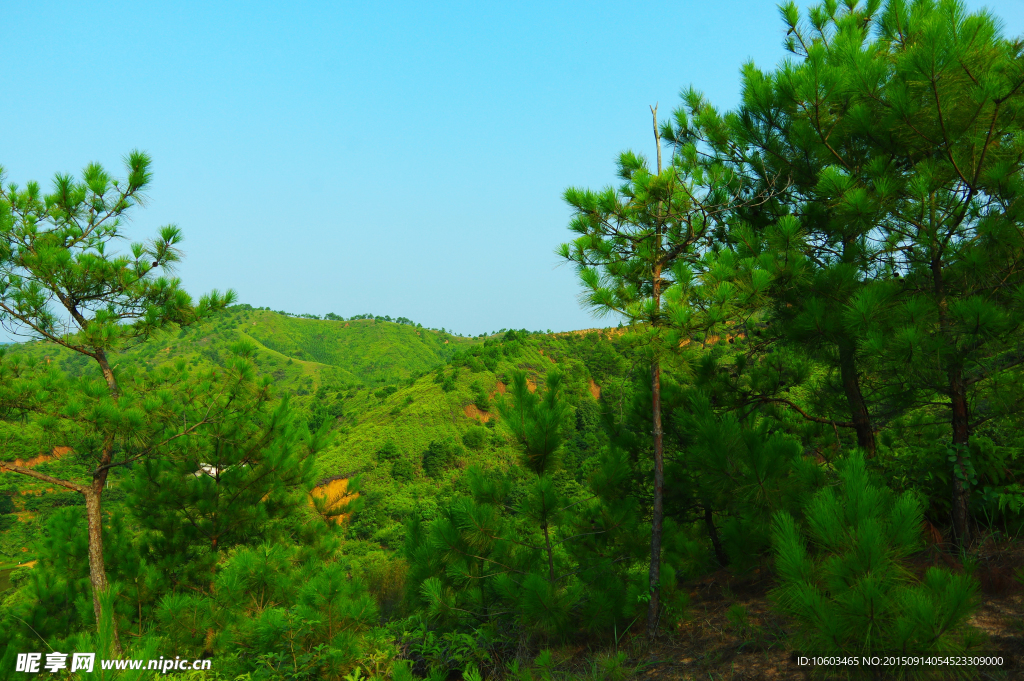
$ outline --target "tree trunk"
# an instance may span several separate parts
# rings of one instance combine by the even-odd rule
[[[864,451],[866,458],[873,458],[876,453],[876,442],[870,416],[860,386],[856,354],[856,342],[845,329],[840,332],[837,342],[840,364],[840,375],[858,442],[858,447]],[[855,240],[844,239],[842,247],[842,261],[852,265],[856,264]]]
[[[721,543],[716,527],[713,520],[713,513],[710,504],[706,503],[703,505],[704,511],[704,521],[718,561],[721,567],[728,565],[728,558]]]
[[[652,518],[651,555],[649,574],[650,599],[647,616],[647,631],[649,638],[656,634],[660,601],[660,568],[663,509],[664,470],[663,461],[663,435],[661,415],[660,348],[656,342],[652,370],[652,402],[653,440],[655,472]],[[655,317],[651,320],[655,331],[660,324],[660,303],[662,263],[660,259],[662,244],[662,226],[659,222],[655,227],[655,250],[656,258],[653,264],[652,280],[654,309]],[[657,106],[651,107],[657,151],[658,175],[662,172],[660,137],[657,121]]]
[[[544,533],[549,571],[549,580],[552,585],[554,585],[556,581],[553,560],[553,553],[549,535],[548,523],[545,521],[542,525]]]
[[[102,620],[101,594],[105,593],[108,589],[103,552],[101,499],[103,487],[107,477],[107,468],[94,473],[92,484],[84,485],[60,479],[20,466],[0,461],[0,471],[7,470],[51,484],[60,486],[83,495],[85,499],[88,531],[88,544],[90,579],[93,595],[93,600],[98,634]],[[115,651],[119,656],[121,652],[115,621],[111,612],[113,626],[113,642]],[[109,449],[104,451],[104,460],[109,461],[110,457]]]
[[[98,632],[101,625],[101,607],[99,596],[109,589],[105,569],[102,538],[101,496],[110,468],[104,468],[111,463],[113,456],[113,442],[109,441],[105,443],[98,471],[94,472],[91,486],[86,495],[89,536],[90,578],[92,584],[94,605]],[[95,358],[100,367],[111,398],[116,401],[120,396],[120,390],[116,378],[105,353],[101,348],[95,348]],[[120,645],[115,612],[110,612],[112,637],[115,654],[120,657],[122,651]]]
[[[931,263],[933,282],[933,291],[938,312],[941,340],[947,345],[946,349],[954,354],[944,362],[947,379],[951,409],[952,446],[955,451],[955,460],[953,466],[951,512],[954,530],[959,546],[963,549],[969,549],[973,543],[969,509],[970,483],[965,464],[970,434],[966,383],[963,374],[963,367],[956,353],[955,343],[950,337],[948,302],[946,298],[942,263],[940,258],[934,257]]]
[[[649,576],[650,598],[647,617],[647,627],[648,635],[653,637],[656,631],[658,619],[660,588],[660,566],[663,517],[663,498],[664,478],[663,455],[663,435],[661,418],[660,381],[660,365],[656,358],[652,368],[652,400],[653,434],[655,472],[652,521],[651,558]]]
[[[552,545],[550,539],[548,517],[546,505],[546,495],[541,494],[541,511],[543,516],[543,520],[541,524],[541,528],[544,533],[545,545],[549,570],[549,581],[553,587],[556,581],[555,576]],[[538,483],[541,479],[538,475]]]
[[[965,466],[970,435],[969,428],[969,410],[966,393],[966,387],[961,366],[953,366],[948,372],[950,394],[952,410],[952,444],[957,456],[954,466],[951,513],[955,532],[960,548],[969,549],[973,543],[969,505],[971,488],[968,473]]]
[[[120,395],[120,391],[115,376],[104,351],[100,349],[95,349],[94,354],[95,358],[101,369],[101,372],[108,386],[109,393],[114,400],[118,399]]]
[[[865,452],[866,458],[873,458],[876,453],[876,440],[870,416],[859,385],[859,376],[856,363],[856,350],[855,345],[849,337],[844,335],[838,341],[841,380],[851,414],[851,418],[857,437],[859,447]]]
[[[109,589],[105,568],[103,549],[101,500],[102,490],[107,477],[105,470],[95,476],[92,484],[83,491],[85,497],[88,528],[88,542],[90,577],[97,628],[98,633],[101,627],[102,617],[101,595],[105,594]],[[117,630],[115,614],[110,612],[114,651],[117,656],[122,655]]]

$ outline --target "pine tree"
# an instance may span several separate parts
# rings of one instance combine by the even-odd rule
[[[983,417],[972,403],[972,386],[998,375],[1024,361],[1016,341],[1024,323],[1024,283],[1019,266],[1024,254],[1024,229],[1021,222],[1024,100],[1024,45],[1001,37],[995,19],[984,13],[968,14],[959,2],[939,5],[888,6],[879,18],[880,39],[891,46],[883,61],[894,70],[883,99],[872,112],[882,117],[883,130],[903,132],[900,142],[880,145],[903,171],[896,176],[896,195],[886,229],[887,245],[904,277],[900,295],[902,328],[896,334],[901,361],[911,359],[918,382],[948,397],[953,471],[952,516],[958,541],[967,548],[974,542],[969,506],[972,471],[968,448],[972,431]]]
[[[874,2],[840,11],[835,3],[824,3],[810,11],[812,30],[802,28],[794,4],[784,9],[794,49],[805,58],[806,85],[797,92],[838,90],[843,106],[808,105],[800,118],[811,126],[817,111],[843,111],[843,120],[822,120],[820,133],[842,126],[863,162],[850,164],[842,153],[818,174],[818,189],[840,220],[871,223],[867,232],[888,272],[885,282],[862,288],[845,303],[843,326],[856,331],[866,349],[886,355],[900,369],[901,381],[889,383],[895,398],[909,405],[930,402],[936,391],[948,400],[953,477],[952,512],[956,536],[965,548],[973,543],[969,509],[971,470],[968,444],[977,420],[970,387],[1024,362],[1024,355],[1010,344],[1022,325],[1019,264],[1024,252],[1024,233],[1021,228],[1021,113],[1024,109],[1024,55],[1021,44],[1003,38],[990,14],[969,14],[960,2]]]
[[[644,157],[628,151],[620,155],[617,172],[625,182],[618,190],[611,188],[598,192],[570,187],[563,196],[575,213],[569,229],[579,236],[558,249],[559,256],[575,264],[585,291],[581,300],[597,314],[618,314],[639,332],[638,344],[649,352],[652,392],[652,434],[654,474],[647,630],[653,637],[658,619],[662,532],[664,517],[664,433],[661,402],[661,370],[667,349],[676,348],[702,330],[705,336],[728,320],[726,310],[734,291],[730,284],[713,288],[703,299],[709,305],[702,309],[694,291],[702,286],[695,270],[705,272],[712,267],[700,259],[711,250],[716,236],[727,224],[740,189],[737,176],[720,164],[703,164],[694,145],[681,146],[666,168],[661,164],[661,129],[657,124],[656,109],[652,108],[657,149],[657,166],[653,172]]]
[[[1009,343],[1022,324],[1019,265],[1024,246],[1019,220],[1021,155],[1019,146],[1024,64],[1020,43],[1002,38],[991,15],[968,13],[961,2],[820,2],[802,17],[794,2],[780,8],[787,30],[786,46],[797,57],[766,74],[749,65],[744,68],[744,101],[739,111],[724,117],[706,116],[693,126],[677,126],[672,141],[704,141],[719,159],[755,186],[783,186],[776,199],[744,209],[726,241],[745,258],[754,258],[774,276],[769,303],[779,334],[835,366],[851,420],[813,416],[856,431],[859,446],[870,455],[875,451],[874,430],[896,412],[933,402],[937,392],[948,400],[953,481],[953,526],[963,546],[972,544],[969,500],[973,471],[968,446],[973,428],[987,416],[976,415],[977,391],[1024,361],[1024,353]],[[871,404],[884,403],[884,411],[872,415]]]
[[[81,532],[85,511],[83,504],[58,509],[47,521],[36,547],[37,563],[28,573],[18,598],[7,602],[0,612],[0,626],[8,635],[5,642],[8,653],[18,652],[42,640],[56,650],[65,649],[86,631],[94,617],[90,592],[88,536]],[[105,514],[103,527],[105,560],[111,585],[103,600],[111,608],[103,613],[105,626],[110,625],[105,635],[110,642],[113,630],[129,631],[137,641],[147,637],[155,598],[166,588],[167,580],[143,559],[136,542],[136,535],[127,527],[124,513]],[[0,679],[8,677],[2,669]]]
[[[9,625],[10,642],[12,649],[38,635],[47,638],[65,638],[78,631],[81,625],[78,605],[89,598],[89,584],[88,539],[80,530],[84,514],[79,506],[59,510],[50,517],[44,529],[44,536],[38,544],[40,566],[32,571],[26,601],[23,607],[14,609],[12,614],[25,622],[27,626],[13,618],[3,624]]]
[[[0,169],[0,322],[9,332],[51,342],[95,361],[104,391],[100,395],[94,382],[65,383],[53,372],[0,369],[6,380],[0,386],[0,405],[46,416],[50,423],[84,423],[74,441],[76,455],[91,468],[86,481],[62,480],[2,461],[3,468],[81,493],[85,497],[88,524],[90,575],[97,627],[101,619],[101,598],[108,588],[103,552],[101,498],[111,468],[144,455],[153,443],[140,435],[146,428],[147,412],[157,410],[160,400],[139,402],[117,374],[110,358],[119,348],[143,342],[165,327],[195,323],[234,301],[234,293],[212,293],[194,304],[178,280],[156,275],[160,269],[166,271],[180,260],[181,231],[175,226],[162,227],[157,238],[147,243],[131,243],[129,255],[117,255],[107,248],[123,236],[123,224],[151,181],[150,157],[136,150],[125,158],[127,179],[116,181],[97,163],[86,166],[78,183],[69,175],[55,175],[53,193],[43,196],[37,183],[3,186],[4,175]],[[114,648],[120,649],[115,629]]]
[[[865,385],[869,364],[856,332],[842,313],[854,295],[881,272],[880,250],[871,237],[884,212],[874,197],[840,196],[822,174],[834,167],[856,175],[878,159],[860,137],[862,120],[850,74],[839,62],[850,40],[864,40],[879,2],[872,0],[865,7],[853,1],[840,13],[837,3],[824,3],[811,10],[811,28],[802,25],[793,2],[780,7],[788,28],[786,46],[797,58],[766,74],[750,63],[743,67],[743,101],[740,109],[725,116],[704,116],[700,126],[680,127],[674,136],[677,141],[701,139],[714,151],[714,156],[748,178],[750,185],[777,188],[773,200],[751,204],[740,211],[742,219],[724,240],[745,258],[757,259],[760,268],[772,274],[771,294],[763,303],[764,321],[772,322],[765,335],[800,347],[814,358],[835,367],[839,380],[831,389],[843,398],[850,419],[807,415],[794,403],[780,398],[765,401],[786,405],[809,420],[855,430],[858,446],[873,457],[876,448],[875,423]]]
[[[205,648],[216,652],[241,654],[230,663],[238,666],[234,673],[248,672],[254,680],[279,678],[340,680],[360,661],[361,634],[377,621],[377,605],[359,581],[350,577],[351,566],[335,556],[321,556],[314,560],[303,561],[298,547],[278,544],[262,544],[245,548],[233,554],[218,574],[214,597],[183,593],[170,594],[161,601],[158,610],[162,629],[182,653],[195,656]]]
[[[799,442],[772,430],[773,420],[751,418],[741,421],[734,412],[716,414],[706,393],[694,392],[689,397],[687,408],[679,410],[676,417],[682,430],[687,434],[685,461],[694,478],[693,484],[707,514],[714,510],[724,519],[720,539],[710,519],[706,517],[710,538],[722,563],[724,554],[728,556],[730,564],[740,570],[750,569],[762,557],[769,545],[769,529],[773,515],[781,511],[799,514],[800,505],[821,482],[821,471],[815,463],[804,459]]]
[[[920,546],[922,518],[920,502],[910,491],[896,498],[887,489],[871,485],[862,455],[855,453],[841,467],[838,487],[827,487],[816,494],[805,510],[807,527],[802,531],[792,516],[782,511],[774,517],[772,531],[779,585],[772,595],[782,611],[796,623],[795,638],[800,649],[819,655],[955,655],[979,643],[966,622],[974,606],[977,586],[971,577],[931,567],[919,583],[908,570],[904,561]],[[904,668],[907,675],[929,671],[930,667]],[[865,676],[877,670],[861,669]],[[949,668],[937,673],[945,678]]]
[[[563,378],[557,371],[549,373],[542,393],[530,393],[525,372],[514,373],[506,400],[499,404],[502,421],[522,447],[520,474],[502,475],[471,467],[465,476],[471,493],[442,509],[439,517],[425,526],[415,518],[408,524],[405,554],[410,563],[407,585],[409,600],[423,608],[429,617],[448,626],[489,624],[503,628],[515,625],[548,638],[568,635],[582,620],[589,628],[600,629],[620,622],[637,607],[640,585],[630,572],[643,552],[644,533],[639,531],[636,500],[623,492],[632,473],[622,455],[610,450],[605,456],[592,481],[594,496],[573,501],[558,489],[552,475],[559,465],[566,429],[571,422],[571,412],[561,393]],[[522,480],[518,501],[513,499],[513,480]]]
[[[323,445],[326,427],[318,434],[310,433],[294,414],[287,399],[276,399],[269,376],[257,378],[253,346],[240,342],[232,347],[235,356],[223,367],[198,375],[180,405],[180,421],[198,424],[166,450],[139,462],[126,484],[133,513],[146,533],[146,557],[177,583],[202,588],[210,583],[213,567],[220,553],[240,545],[251,545],[273,538],[283,531],[283,521],[309,505],[313,456]]]

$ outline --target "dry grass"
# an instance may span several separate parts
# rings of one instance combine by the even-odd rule
[[[354,499],[358,498],[358,494],[351,494],[347,493],[348,479],[340,478],[325,483],[313,489],[310,496],[326,502],[322,507],[326,513],[325,521],[329,519],[339,525],[344,523],[349,517],[351,513],[343,513],[335,515],[336,510],[343,507]],[[316,510],[317,506],[311,497],[310,504]]]

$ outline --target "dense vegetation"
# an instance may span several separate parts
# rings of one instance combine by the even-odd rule
[[[619,188],[566,190],[572,239],[557,251],[577,268],[587,306],[623,320],[619,328],[557,334],[510,330],[470,339],[384,316],[292,315],[235,304],[231,292],[191,301],[176,280],[157,274],[177,259],[177,228],[118,255],[119,224],[149,181],[146,155],[133,153],[120,183],[92,165],[79,181],[59,175],[49,196],[33,184],[0,188],[0,322],[39,340],[0,349],[0,644],[0,679],[13,675],[15,654],[31,649],[96,650],[108,656],[213,658],[216,667],[192,679],[571,679],[584,659],[590,678],[628,678],[693,618],[694,585],[709,577],[765,586],[780,628],[754,624],[738,598],[727,617],[743,648],[823,655],[961,655],[993,650],[971,619],[981,600],[975,569],[992,552],[1014,553],[1024,522],[1021,326],[1024,322],[1024,43],[1004,39],[989,15],[968,15],[957,2],[871,2],[814,6],[803,22],[794,4],[782,7],[792,59],[770,73],[745,66],[740,110],[721,114],[693,90],[666,124],[654,118],[656,158],[622,153]],[[885,669],[887,676],[973,676],[979,669],[910,665]],[[816,669],[817,673],[872,677],[882,669]]]

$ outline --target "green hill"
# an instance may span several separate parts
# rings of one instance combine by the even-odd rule
[[[269,350],[289,358],[332,367],[350,374],[352,381],[367,384],[392,383],[432,368],[452,355],[454,349],[475,342],[470,340],[408,325],[372,319],[339,322],[286,317],[275,313],[257,311],[246,316],[238,331]]]
[[[134,365],[142,362],[151,367],[183,359],[189,366],[222,364],[232,343],[242,340],[255,344],[258,349],[257,362],[263,372],[273,375],[279,387],[300,397],[310,394],[323,385],[356,386],[379,386],[397,383],[428,371],[444,363],[459,349],[481,343],[481,339],[462,338],[439,331],[377,319],[338,321],[301,318],[241,305],[232,308],[208,324],[162,335],[143,345],[122,351],[123,361],[115,356],[114,362],[122,361]],[[56,361],[71,375],[93,369],[89,361],[46,341],[7,346],[6,352],[26,354],[41,360]]]
[[[280,394],[286,394],[316,428],[329,421],[332,441],[315,463],[319,480],[361,477],[365,506],[356,516],[354,535],[366,547],[401,545],[404,521],[413,514],[428,520],[448,497],[458,494],[462,471],[471,463],[514,472],[518,448],[499,427],[496,406],[514,369],[525,369],[534,385],[543,385],[547,371],[556,366],[566,374],[567,395],[579,411],[596,414],[598,385],[609,390],[623,383],[624,359],[613,342],[600,334],[545,336],[514,332],[488,339],[467,339],[432,330],[379,320],[330,321],[299,318],[237,306],[201,328],[181,330],[120,354],[116,361],[153,367],[181,360],[191,369],[225,362],[231,343],[244,339],[258,346],[257,366],[273,377]],[[25,509],[48,515],[52,507],[77,502],[77,496],[26,478],[3,475],[3,482],[32,497]],[[9,346],[4,351],[56,363],[70,374],[93,369],[87,361],[49,343],[35,342]],[[33,450],[26,424],[0,422],[2,459],[28,458],[47,453]],[[33,514],[0,531],[0,556],[13,557],[29,546],[40,519]],[[438,474],[429,475],[423,464],[428,451],[441,442],[454,454]],[[562,486],[581,490],[590,469],[571,465],[559,474]],[[570,442],[567,456],[582,463],[598,445],[593,436],[588,442]],[[65,461],[42,463],[43,468],[63,468]]]
[[[365,505],[355,518],[354,533],[357,538],[397,549],[403,541],[405,520],[414,515],[429,520],[447,499],[463,492],[459,487],[464,469],[472,463],[516,475],[520,448],[498,424],[496,405],[516,368],[526,371],[531,384],[542,387],[548,371],[557,367],[565,376],[565,394],[576,410],[578,431],[566,447],[566,466],[554,474],[563,491],[581,495],[602,436],[598,436],[598,398],[602,389],[611,396],[624,391],[625,360],[619,347],[602,334],[546,336],[513,333],[462,349],[443,368],[398,387],[394,392],[356,389],[320,394],[328,412],[338,421],[332,444],[318,456],[316,467],[322,480],[361,475]],[[427,470],[426,459],[437,447],[447,447],[453,456],[440,472]]]

